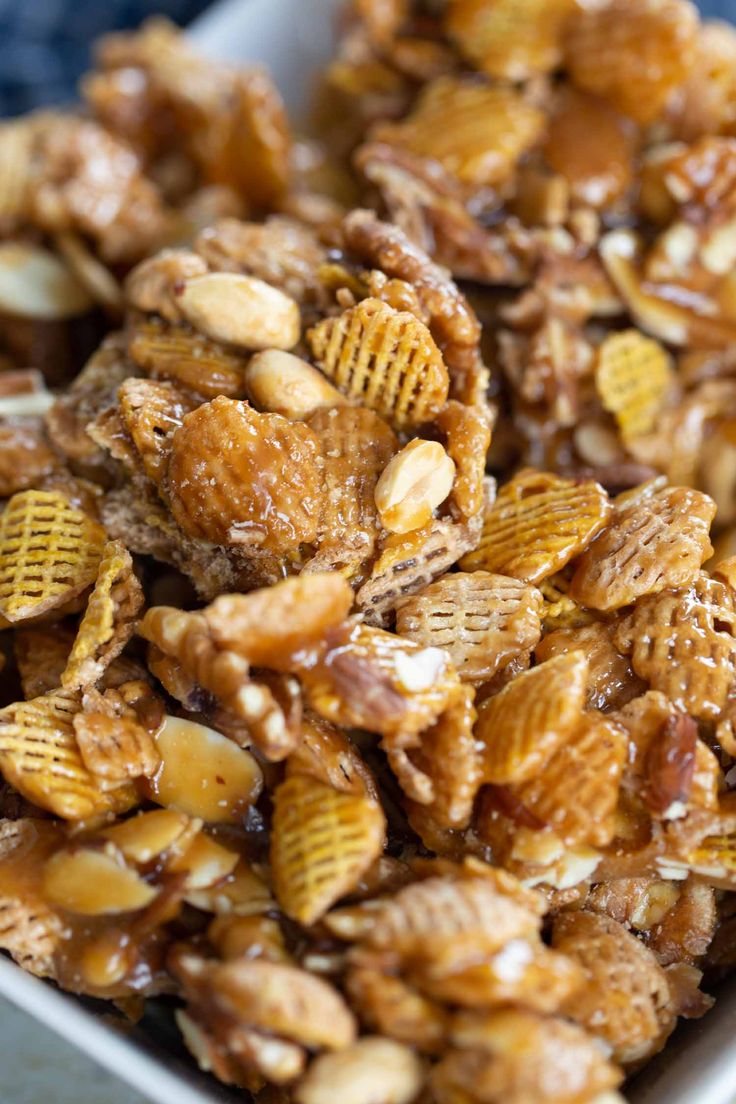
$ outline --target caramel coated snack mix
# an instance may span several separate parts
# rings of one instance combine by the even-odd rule
[[[140,1018],[147,1000],[165,996],[194,1062],[262,1104],[616,1104],[624,1080],[664,1046],[679,1018],[706,1014],[712,985],[736,964],[736,30],[702,22],[688,0],[351,0],[342,14],[339,47],[321,79],[310,138],[295,137],[268,73],[205,62],[176,30],[160,20],[102,41],[79,108],[0,123],[0,948],[28,971]]]

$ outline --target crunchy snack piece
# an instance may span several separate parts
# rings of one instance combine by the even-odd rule
[[[31,417],[2,417],[2,403],[0,399],[0,496],[9,497],[18,492],[37,485],[58,466],[58,458],[49,445],[41,419]]]
[[[355,746],[343,731],[314,715],[308,713],[302,718],[300,742],[287,759],[287,776],[296,775],[311,776],[336,791],[359,796],[366,795],[378,802],[378,793],[375,778]]]
[[[295,1098],[299,1104],[330,1104],[337,1095],[344,1104],[370,1104],[379,1098],[383,1104],[407,1104],[415,1098],[423,1083],[423,1069],[420,1060],[409,1048],[389,1039],[377,1037],[365,1037],[356,1042],[353,1046],[334,1054],[322,1055],[314,1061],[296,1091]]]
[[[0,711],[0,769],[7,780],[29,800],[65,819],[80,820],[111,812],[124,812],[134,806],[138,799],[135,791],[130,785],[122,785],[112,790],[103,790],[98,779],[88,771],[80,755],[73,728],[74,715],[80,710],[79,694],[58,690],[40,696],[29,702],[18,702]]]
[[[588,664],[586,695],[588,707],[601,710],[617,709],[643,690],[641,682],[634,674],[629,661],[617,648],[613,640],[614,628],[603,622],[593,621],[588,624],[558,629],[546,634],[535,650],[537,662],[543,662],[557,656],[580,650],[585,654]]]
[[[128,431],[146,474],[156,485],[160,484],[166,471],[171,449],[171,441],[174,433],[182,425],[185,415],[198,407],[199,401],[170,382],[128,378],[118,389],[119,412],[124,428]]]
[[[360,407],[334,407],[314,413],[308,422],[309,428],[320,438],[323,458],[323,501],[319,548],[305,569],[310,572],[331,568],[342,570],[350,577],[369,561],[375,550],[380,527],[375,499],[376,486],[382,472],[398,447],[396,436],[387,424],[373,411]]]
[[[553,929],[553,946],[581,963],[586,973],[586,984],[569,1003],[569,1015],[611,1044],[616,1058],[625,1063],[633,1063],[661,1049],[675,1022],[666,974],[647,947],[620,924],[608,916],[579,911],[557,916]]]
[[[698,20],[696,7],[685,0],[611,0],[603,6],[578,11],[571,21],[566,34],[566,63],[574,82],[583,89],[604,96],[617,108],[641,123],[649,123],[658,115],[672,91],[686,79],[694,63]]]
[[[614,835],[614,817],[627,750],[627,741],[623,730],[609,720],[591,713],[583,716],[577,727],[536,776],[514,787],[514,792],[525,809],[540,822],[547,825],[568,844],[588,843],[595,847],[605,846]]]
[[[277,415],[255,413],[246,403],[220,397],[187,415],[172,438],[168,474],[168,489],[173,517],[187,533],[222,544],[273,551],[286,555],[296,553],[300,544],[315,540],[319,529],[321,505],[321,459],[319,442],[314,432],[301,423],[291,423]]]
[[[115,657],[121,652],[133,634],[136,620],[143,606],[143,591],[134,572],[132,558],[120,542],[112,541],[105,546],[96,581],[65,668],[61,676],[61,685],[67,689],[74,689],[97,682]]]
[[[129,354],[135,363],[154,378],[170,380],[209,399],[222,395],[232,398],[242,397],[245,387],[245,358],[183,325],[167,325],[159,318],[150,318],[137,324],[129,342]]]
[[[77,744],[85,766],[100,779],[107,779],[113,785],[128,779],[153,776],[162,761],[152,737],[163,725],[165,717],[163,703],[154,696],[147,684],[139,681],[121,683],[118,690],[109,689],[103,694],[93,689],[85,690],[82,700],[83,710],[75,714],[72,721]]]
[[[356,600],[358,607],[366,610],[368,616],[380,624],[386,613],[394,608],[401,597],[420,591],[458,561],[464,553],[477,545],[477,525],[460,526],[444,519],[435,519],[429,525],[406,534],[392,534],[382,544],[380,555],[373,565],[370,576],[357,593]]]
[[[536,141],[542,129],[543,115],[511,87],[492,87],[448,76],[439,78],[424,88],[410,115],[399,123],[384,123],[374,128],[373,137],[385,142],[398,145],[420,156],[435,159],[464,184],[473,187],[500,184],[511,175],[518,160]]]
[[[30,864],[34,865],[51,852],[58,843],[60,834],[56,826],[41,820],[25,817],[17,820],[0,820],[0,856],[3,866],[4,878],[0,879],[0,946],[25,969],[39,977],[56,977],[55,955],[63,940],[64,922],[57,910],[51,908],[38,887],[14,883],[13,875]],[[21,885],[23,889],[22,895],[18,892]]]
[[[396,627],[398,632],[424,646],[435,646],[447,650],[461,678],[473,682],[486,680],[508,664],[513,657],[536,645],[541,634],[542,595],[536,589],[505,576],[476,571],[446,574],[413,596],[400,599],[396,605]]]
[[[627,330],[607,337],[598,350],[596,370],[596,386],[604,407],[615,415],[624,442],[651,431],[658,413],[672,385],[673,375],[669,355],[658,342],[643,336],[638,330]]]
[[[397,311],[375,299],[366,299],[334,319],[326,319],[310,330],[307,336],[318,365],[343,393],[376,411],[397,429],[409,429],[433,418],[442,407],[448,395],[449,379],[441,354],[426,326],[409,313]]]
[[[462,519],[468,521],[480,513],[485,499],[484,484],[486,460],[491,438],[491,425],[485,411],[481,405],[468,406],[452,398],[437,416],[437,425],[446,436],[446,452],[455,465],[455,476],[450,499],[451,505],[460,515]]]
[[[338,910],[325,916],[325,924],[337,937],[350,938],[354,928],[367,946],[389,953],[399,961],[409,961],[417,971],[424,966],[439,974],[453,973],[473,964],[476,958],[497,952],[510,940],[534,937],[540,926],[540,917],[505,889],[503,885],[482,877],[456,880],[450,877],[433,877],[401,889],[393,896],[356,911]]]
[[[668,590],[640,599],[634,610],[617,628],[615,638],[616,646],[630,656],[633,668],[653,689],[663,691],[677,708],[705,720],[717,718],[729,695],[734,681],[732,666],[736,652],[736,610],[730,587],[700,571],[689,586],[679,590]]]
[[[437,1053],[445,1040],[448,1023],[448,1016],[442,1007],[411,987],[400,978],[366,967],[357,966],[352,969],[346,978],[346,988],[362,1020],[369,1028],[398,1041],[429,1053]]]
[[[484,747],[484,779],[497,784],[520,783],[534,778],[550,759],[572,736],[580,722],[588,673],[588,662],[584,652],[577,650],[549,660],[515,678],[495,696],[486,700],[480,707],[476,735]]]
[[[602,534],[579,559],[570,587],[571,597],[589,607],[605,611],[618,609],[645,595],[658,593],[664,589],[688,585],[695,577],[700,566],[712,553],[708,532],[716,507],[708,496],[685,488],[668,488],[617,510]]]
[[[619,1085],[622,1075],[587,1032],[561,1018],[545,1017],[524,1010],[500,1009],[480,1016],[463,1014],[456,1017],[453,1029],[454,1046],[431,1072],[430,1085],[439,1104],[473,1101],[479,1104],[571,1104],[586,1100],[607,1099],[607,1091]]]
[[[516,81],[525,80],[536,74],[549,72],[557,67],[562,59],[562,31],[575,6],[570,0],[521,0],[458,0],[454,0],[449,6],[446,18],[447,31],[465,57],[478,68],[492,77]]]
[[[389,751],[388,760],[404,792],[417,803],[427,806],[427,813],[442,828],[463,828],[468,826],[472,814],[474,801],[483,779],[481,750],[473,730],[476,714],[473,704],[474,692],[466,686],[462,694],[422,736],[420,747],[411,753]]]
[[[355,887],[364,872],[381,852],[386,823],[379,805],[368,797],[341,793],[306,775],[294,775],[280,785],[274,795],[274,811],[271,846],[271,859],[275,892],[281,907],[288,916],[307,926],[314,923],[339,899]]]
[[[66,498],[57,492],[31,491],[20,492],[11,498],[0,518],[0,613],[11,622],[23,621],[61,606],[78,595],[94,581],[103,551],[105,535],[101,526],[71,506]]]
[[[0,222],[4,227],[13,228],[19,222],[25,221],[29,212],[31,177],[31,165],[34,130],[32,121],[28,119],[15,119],[11,121],[4,120],[0,132],[0,161],[2,165],[2,176],[0,180]]]
[[[611,508],[604,490],[596,483],[576,483],[530,469],[522,472],[502,487],[493,504],[485,511],[481,541],[477,549],[465,556],[461,562],[463,570],[479,569],[510,575],[530,583],[535,583],[556,572],[587,547],[596,535],[606,524]]]
[[[382,734],[394,748],[418,746],[420,733],[432,724],[460,694],[460,683],[446,653],[436,648],[422,648],[411,640],[359,623],[340,628],[327,634],[328,647],[316,664],[305,665],[299,672],[309,704],[319,714],[334,723],[361,728]]]

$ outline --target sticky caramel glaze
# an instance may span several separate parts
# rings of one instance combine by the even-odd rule
[[[19,900],[28,908],[47,909],[61,921],[60,939],[53,956],[53,975],[63,989],[107,999],[114,999],[137,993],[159,992],[171,988],[171,981],[163,972],[164,954],[170,937],[158,928],[178,910],[184,874],[162,880],[162,891],[145,911],[124,916],[91,918],[75,915],[48,902],[43,893],[43,874],[45,862],[67,840],[64,828],[50,821],[35,821],[27,840],[0,861],[0,896]]]

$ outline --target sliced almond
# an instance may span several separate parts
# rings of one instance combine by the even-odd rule
[[[114,915],[144,908],[156,897],[158,889],[145,883],[137,872],[121,864],[107,852],[81,849],[74,851],[60,851],[49,859],[44,868],[43,877],[44,893],[50,902],[72,912],[88,916]]]
[[[185,871],[187,875],[185,886],[186,890],[199,890],[211,887],[222,881],[234,871],[239,859],[238,854],[225,848],[203,833],[199,833],[184,853],[178,856],[169,865],[169,871]]]
[[[143,864],[149,862],[168,849],[179,839],[190,824],[190,819],[186,814],[168,809],[159,809],[141,814],[114,826],[103,833],[106,838],[112,841],[125,858],[133,862]]]
[[[164,726],[155,738],[162,763],[156,775],[149,783],[152,798],[158,803],[212,823],[220,822],[237,823],[244,811],[258,797],[262,784],[262,774],[258,764],[251,754],[211,728],[168,715]]]
[[[5,242],[0,245],[0,312],[11,316],[39,320],[61,320],[85,314],[94,306],[93,300],[67,267],[56,255],[42,248],[22,242]]]

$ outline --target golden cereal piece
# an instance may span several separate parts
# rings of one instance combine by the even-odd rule
[[[432,727],[422,733],[421,746],[409,755],[403,751],[388,751],[389,763],[405,793],[416,802],[427,805],[427,813],[442,828],[466,828],[471,818],[475,798],[483,780],[482,759],[480,748],[472,730],[477,716],[473,705],[474,691],[466,686],[456,702],[449,706]]]
[[[614,0],[602,6],[578,10],[568,27],[565,42],[567,68],[574,83],[584,90],[603,96],[619,110],[642,124],[652,122],[660,113],[671,92],[686,79],[694,63],[698,24],[697,8],[686,0]]]
[[[399,123],[383,123],[374,127],[373,135],[376,139],[400,146],[419,156],[438,161],[464,184],[477,187],[500,184],[511,175],[519,159],[537,140],[543,127],[543,115],[510,86],[493,87],[450,76],[442,76],[426,86],[409,116]]]
[[[541,918],[489,878],[454,878],[449,876],[428,878],[405,887],[389,898],[381,899],[356,910],[336,910],[325,917],[326,926],[338,937],[346,938],[354,920],[358,920],[361,940],[369,947],[390,953],[419,971],[423,966],[435,973],[451,973],[473,964],[482,956],[493,954],[511,940],[537,936]]]
[[[546,578],[539,583],[539,589],[544,599],[543,614],[543,625],[545,632],[552,632],[561,629],[575,628],[590,623],[593,619],[593,615],[578,604],[569,594],[570,579],[567,572],[562,572]]]
[[[442,356],[426,326],[410,313],[397,311],[376,299],[365,299],[336,318],[327,318],[308,331],[307,338],[318,365],[343,394],[362,403],[382,416],[396,429],[410,429],[433,419],[448,398],[449,378]]]
[[[587,843],[595,847],[606,846],[614,834],[614,818],[628,746],[626,735],[619,726],[599,714],[588,713],[583,715],[576,728],[535,777],[513,787],[514,794],[530,814],[549,827],[568,845]]]
[[[169,380],[197,393],[205,399],[212,399],[221,394],[235,399],[244,395],[246,358],[184,326],[167,324],[162,320],[154,317],[137,322],[128,345],[129,354],[135,363],[154,378]]]
[[[211,984],[211,996],[216,1008],[239,1024],[250,1025],[256,1028],[315,1049],[341,1050],[353,1042],[356,1034],[355,1020],[340,994],[325,981],[295,966],[258,960],[252,961],[241,959],[208,967],[208,978]]]
[[[612,1104],[619,1100],[618,1094],[608,1093],[622,1081],[622,1073],[608,1061],[602,1048],[589,1033],[560,1017],[543,1016],[523,1009],[503,1008],[480,1014],[461,1013],[453,1018],[452,1037],[456,1049],[450,1048],[431,1074],[430,1081],[433,1094],[439,1104],[532,1104],[556,1104],[598,1100],[603,1104],[608,1098]]]
[[[322,503],[320,445],[315,433],[302,423],[292,423],[277,415],[256,413],[247,403],[220,397],[187,415],[172,439],[168,473],[169,495],[173,517],[188,534],[220,544],[271,551],[284,555],[297,552],[300,544],[316,540],[319,529]]]
[[[119,409],[123,425],[131,437],[147,475],[156,485],[160,484],[166,470],[171,450],[171,440],[174,433],[182,424],[185,416],[199,405],[199,401],[173,384],[165,381],[131,378],[123,383],[118,391]]]
[[[640,1061],[661,1049],[677,1018],[671,1011],[670,989],[666,974],[651,951],[622,925],[610,917],[582,910],[560,915],[555,921],[553,931],[553,946],[581,964],[586,974],[585,985],[571,998],[567,1010],[569,1015],[592,1033],[601,1037],[613,1048],[615,1058],[625,1063]]]
[[[361,796],[368,796],[378,802],[378,790],[372,773],[362,758],[358,750],[344,731],[313,715],[307,714],[302,720],[299,744],[289,756],[287,762],[287,775],[309,775],[336,791]]]
[[[39,819],[23,817],[16,820],[6,819],[0,820],[0,858],[3,874],[0,878],[0,947],[25,969],[39,977],[54,977],[56,973],[55,955],[64,937],[64,919],[46,901],[36,878],[41,864],[61,842],[62,836],[57,824]]]
[[[387,613],[394,608],[402,597],[420,591],[457,562],[465,552],[477,544],[477,526],[458,525],[446,519],[434,519],[429,525],[406,534],[391,534],[383,541],[380,553],[372,568],[369,578],[357,592],[356,601],[357,607],[366,610],[366,616],[380,624]]]
[[[47,861],[43,870],[43,883],[44,895],[52,904],[79,915],[92,916],[115,915],[144,908],[154,900],[158,893],[158,889],[146,883],[134,869],[128,867],[111,853],[81,848],[76,850],[60,850]]]
[[[151,734],[133,718],[126,715],[111,716],[103,712],[78,712],[73,719],[74,732],[81,757],[86,768],[100,780],[101,788],[111,788],[105,783],[117,784],[125,780],[154,775],[161,761]]]
[[[624,443],[653,430],[656,417],[673,383],[674,375],[668,353],[658,342],[641,334],[638,330],[631,329],[608,336],[598,350],[596,370],[596,385],[603,407],[615,415]]]
[[[575,6],[573,0],[451,0],[445,19],[447,32],[465,58],[490,77],[522,82],[538,73],[545,73],[557,68],[562,59],[562,33],[566,22]]]
[[[701,720],[715,720],[724,706],[736,678],[736,609],[732,592],[725,584],[701,571],[688,587],[678,590],[668,590],[640,599],[632,613],[617,628],[614,638],[616,646],[630,656],[634,671],[655,690],[663,691],[676,707]]]
[[[64,819],[78,820],[112,812],[125,812],[137,803],[138,797],[132,786],[124,785],[105,792],[97,778],[90,773],[82,760],[74,733],[73,720],[80,707],[79,696],[72,692],[56,690],[27,702],[18,702],[0,711],[0,769],[7,780],[30,801]]]
[[[66,666],[75,637],[74,633],[62,625],[54,625],[47,627],[31,627],[17,629],[14,638],[15,657],[21,680],[21,685],[26,701],[48,692],[60,686],[62,674]]]
[[[535,651],[537,662],[543,663],[551,658],[575,651],[583,651],[588,661],[586,696],[588,708],[606,710],[618,708],[641,691],[642,685],[635,675],[627,658],[618,650],[613,641],[613,627],[603,622],[594,621],[584,625],[558,629],[545,635]]]
[[[619,609],[645,595],[689,584],[713,551],[708,532],[717,508],[709,497],[696,490],[671,487],[616,511],[606,529],[579,559],[570,587],[570,596],[585,606],[604,611]]]
[[[402,534],[421,528],[430,522],[434,512],[447,498],[452,489],[456,471],[454,463],[440,443],[415,438],[391,459],[379,478],[375,488],[375,501],[383,527],[388,531]]]
[[[489,1009],[502,1004],[511,1004],[542,1013],[556,1012],[565,1000],[578,989],[583,979],[581,969],[566,956],[549,950],[544,944],[530,940],[513,940],[509,945],[479,964],[442,976],[420,976],[415,980],[421,989],[435,999],[469,1009]],[[516,964],[513,970],[507,969],[511,956]]]
[[[64,671],[61,677],[61,685],[67,689],[74,689],[97,682],[115,657],[123,650],[133,633],[136,620],[144,604],[142,588],[134,572],[132,558],[121,541],[111,541],[105,546],[96,581]]]
[[[438,648],[423,648],[408,639],[359,623],[336,630],[328,639],[328,647],[316,664],[310,660],[299,673],[309,705],[324,718],[339,725],[362,728],[383,735],[390,743],[405,747],[418,746],[420,733],[435,721],[460,694],[460,682],[447,654]]]
[[[537,644],[541,634],[540,616],[543,606],[542,596],[536,589],[509,577],[478,571],[451,573],[443,576],[415,595],[400,599],[396,605],[396,631],[424,646],[440,647],[447,651],[462,680],[473,682],[486,680],[508,664],[513,657]]]
[[[0,613],[12,623],[29,619],[62,605],[79,594],[95,580],[105,542],[105,533],[101,526],[71,506],[66,498],[57,492],[27,491],[12,496],[0,518]]]
[[[402,979],[369,967],[357,966],[349,972],[346,979],[346,988],[352,1003],[363,1022],[372,1030],[428,1053],[439,1053],[446,1034],[448,1015],[442,1007],[411,987]]]
[[[707,837],[687,852],[685,858],[674,860],[668,860],[668,865],[677,870],[688,871],[704,881],[721,889],[732,890],[736,885],[736,835],[714,835]]]
[[[350,1047],[333,1054],[320,1055],[312,1064],[295,1091],[296,1104],[330,1104],[339,1099],[342,1104],[372,1104],[379,1099],[382,1104],[408,1104],[415,1099],[423,1084],[424,1074],[422,1063],[413,1050],[390,1039],[370,1036],[360,1039]]]
[[[461,560],[462,569],[468,571],[480,569],[512,576],[530,583],[536,583],[559,570],[586,548],[606,523],[611,510],[606,492],[596,483],[577,483],[549,474],[526,469],[501,488],[492,506],[485,513],[480,545]]]
[[[585,699],[585,691],[588,674],[588,661],[584,652],[578,650],[556,657],[516,677],[496,695],[486,700],[480,707],[476,733],[484,748],[484,779],[497,784],[518,783],[534,778],[554,754],[572,735],[579,723]]]
[[[323,509],[318,551],[305,569],[310,572],[328,569],[343,570],[350,578],[373,556],[380,529],[375,501],[375,491],[380,475],[398,448],[397,438],[385,421],[372,411],[362,407],[334,407],[318,411],[309,419],[308,425],[320,438],[323,455]]]
[[[271,863],[276,897],[283,911],[293,919],[306,926],[313,924],[341,897],[355,888],[361,876],[382,851],[385,829],[385,820],[379,804],[363,796],[341,793],[308,775],[294,775],[280,785],[274,795],[274,811],[271,842]]]

